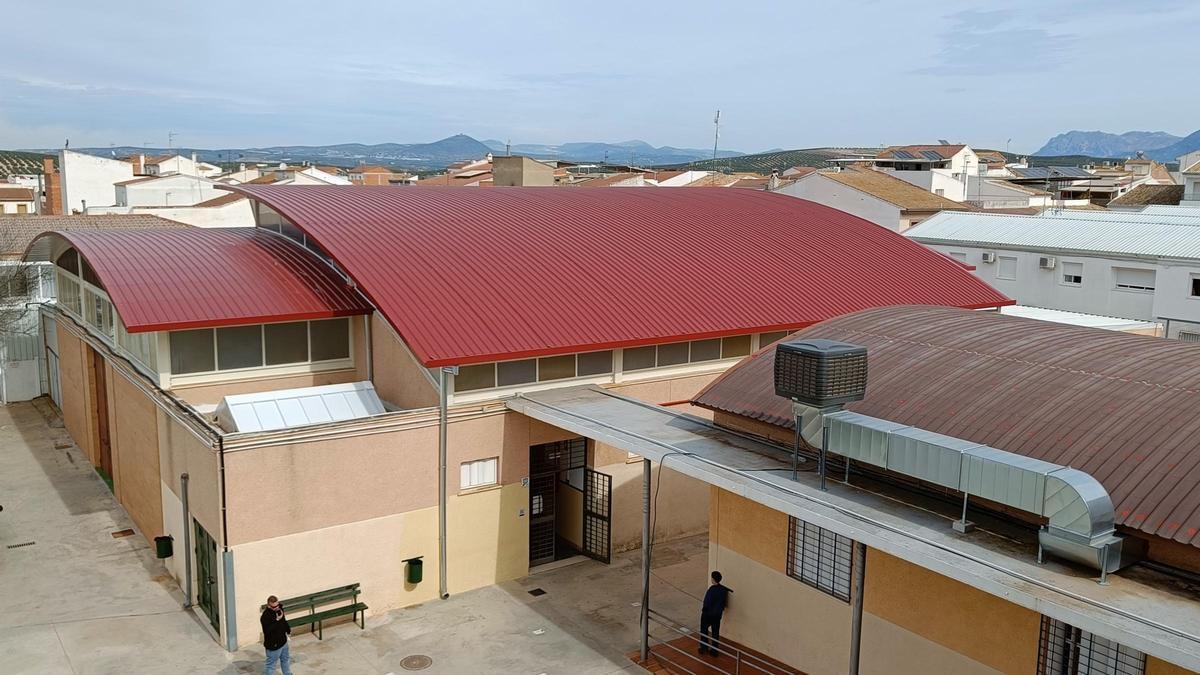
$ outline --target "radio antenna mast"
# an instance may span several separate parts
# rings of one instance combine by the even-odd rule
[[[714,119],[714,138],[713,155],[714,165],[717,158],[719,134],[720,110],[717,110]]]

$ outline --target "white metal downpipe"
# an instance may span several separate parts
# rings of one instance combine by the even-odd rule
[[[183,517],[183,556],[185,560],[185,601],[182,608],[187,609],[192,607],[193,588],[192,579],[192,567],[191,532],[189,501],[188,492],[189,477],[188,473],[182,473],[180,477],[182,513]]]
[[[439,560],[439,595],[442,599],[449,598],[448,585],[447,522],[447,510],[448,506],[447,487],[448,410],[449,387],[458,371],[457,366],[446,366],[439,370],[440,395],[439,400]]]

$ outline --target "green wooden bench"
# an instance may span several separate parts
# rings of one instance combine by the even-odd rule
[[[319,639],[323,639],[323,621],[337,617],[350,615],[353,621],[357,616],[361,630],[365,628],[365,611],[369,606],[358,601],[361,584],[356,583],[279,601],[284,608],[290,626],[294,627],[310,625],[310,633],[316,633]],[[336,603],[345,603],[319,611],[319,607]],[[308,614],[293,616],[290,612],[307,610]],[[265,603],[260,607],[260,612],[267,610]]]

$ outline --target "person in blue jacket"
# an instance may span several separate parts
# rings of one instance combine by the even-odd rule
[[[719,655],[719,642],[720,624],[723,613],[727,606],[729,595],[733,591],[722,584],[722,574],[718,571],[712,571],[711,576],[711,583],[705,594],[703,600],[700,623],[701,643],[699,650],[701,654]],[[711,642],[709,637],[711,629]]]

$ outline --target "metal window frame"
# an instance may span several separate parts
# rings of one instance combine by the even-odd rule
[[[794,517],[789,517],[788,551],[787,558],[787,575],[844,602],[850,603],[853,566],[853,540],[844,536]]]
[[[1141,652],[1043,615],[1041,623],[1036,675],[1144,675],[1146,671],[1146,656]]]

